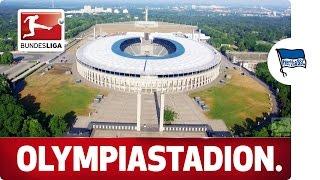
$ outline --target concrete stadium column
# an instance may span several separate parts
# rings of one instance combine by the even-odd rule
[[[164,129],[163,125],[164,123],[164,105],[165,107],[164,100],[165,96],[164,93],[161,93],[160,102],[160,119],[159,126],[159,130],[161,133]]]
[[[141,125],[141,92],[139,91],[137,95],[137,131],[140,131]]]

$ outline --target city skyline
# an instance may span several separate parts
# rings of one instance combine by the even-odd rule
[[[236,6],[262,6],[285,7],[289,7],[291,3],[287,0],[151,0],[112,0],[70,0],[66,1],[60,0],[53,0],[57,7],[61,6],[76,7],[82,6],[86,4],[94,6],[113,5],[149,5],[147,4],[154,5],[158,4],[161,5],[186,4],[205,5],[213,5]],[[36,0],[32,1],[24,0],[0,0],[1,4],[12,5],[23,2],[27,6],[34,6],[38,5],[39,6],[52,3],[52,0]]]

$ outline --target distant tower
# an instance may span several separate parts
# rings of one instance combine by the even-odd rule
[[[145,21],[148,21],[148,8],[145,8]]]
[[[193,28],[192,33],[192,40],[196,39],[194,37],[195,30]]]
[[[93,37],[95,40],[96,36],[96,26],[95,24],[94,29]]]
[[[55,0],[51,0],[51,7],[54,8],[55,8],[54,1]]]
[[[198,40],[199,42],[201,39],[201,29],[199,29],[199,33]]]

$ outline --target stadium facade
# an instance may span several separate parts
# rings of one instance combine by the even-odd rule
[[[218,52],[211,47],[204,43],[182,37],[178,37],[168,33],[159,33],[151,34],[148,41],[138,35],[140,33],[131,33],[126,35],[105,37],[99,38],[92,41],[79,48],[77,55],[77,66],[79,74],[89,81],[101,86],[116,90],[135,93],[139,92],[144,93],[151,93],[155,92],[166,93],[173,93],[182,92],[198,88],[210,83],[219,75],[220,59],[221,57]]]

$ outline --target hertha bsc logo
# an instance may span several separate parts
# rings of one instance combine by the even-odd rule
[[[304,51],[303,49],[290,49],[280,48],[275,50],[277,51],[280,63],[281,66],[280,71],[283,75],[283,77],[287,77],[287,73],[285,71],[284,73],[284,68],[292,68],[301,67],[306,68],[306,64],[307,64]]]
[[[64,46],[65,41],[64,36],[65,29],[64,16],[64,11],[59,9],[20,9],[18,12],[18,51],[35,52],[55,52],[64,51]]]

